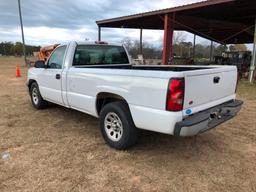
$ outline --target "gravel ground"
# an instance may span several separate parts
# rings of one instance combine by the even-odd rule
[[[22,78],[15,78],[15,64],[22,61],[17,58],[0,58],[0,156],[0,191],[61,191],[158,191],[256,191],[256,86],[241,81],[238,90],[238,97],[245,102],[241,111],[237,117],[217,128],[196,137],[188,138],[181,138],[155,133],[143,131],[136,146],[129,151],[117,151],[110,148],[103,142],[98,126],[98,120],[88,115],[79,112],[54,105],[45,110],[37,111],[32,106],[25,87],[26,75],[26,69],[22,68]]]

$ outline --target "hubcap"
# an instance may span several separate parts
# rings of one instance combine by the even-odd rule
[[[123,132],[123,128],[121,119],[119,117],[116,113],[112,112],[111,112],[107,114],[104,121],[104,125],[105,131],[109,139],[116,142],[120,140],[122,136]]]
[[[37,105],[39,100],[38,97],[38,92],[36,88],[33,88],[32,93],[32,99],[35,105],[36,104]]]

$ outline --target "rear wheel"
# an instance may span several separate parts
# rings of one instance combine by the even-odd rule
[[[39,88],[36,82],[34,82],[30,87],[30,91],[31,101],[33,105],[36,109],[42,109],[47,107],[48,106],[48,102],[43,99],[40,93]]]
[[[113,147],[113,148],[122,150],[127,149],[134,145],[136,143],[137,137],[137,129],[134,124],[129,110],[127,104],[126,104],[122,102],[114,102],[108,104],[104,106],[100,114],[100,126],[103,137],[109,146]]]

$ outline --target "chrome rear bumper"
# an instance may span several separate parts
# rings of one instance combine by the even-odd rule
[[[177,136],[193,136],[204,132],[207,131],[232,118],[239,112],[243,103],[242,101],[238,100],[233,100],[222,104],[206,110],[192,115],[187,117],[183,121],[176,123],[174,131],[174,135]]]

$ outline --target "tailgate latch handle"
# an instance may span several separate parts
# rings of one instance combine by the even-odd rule
[[[221,78],[217,76],[213,78],[213,80],[214,84],[215,84],[219,83],[220,79]]]

